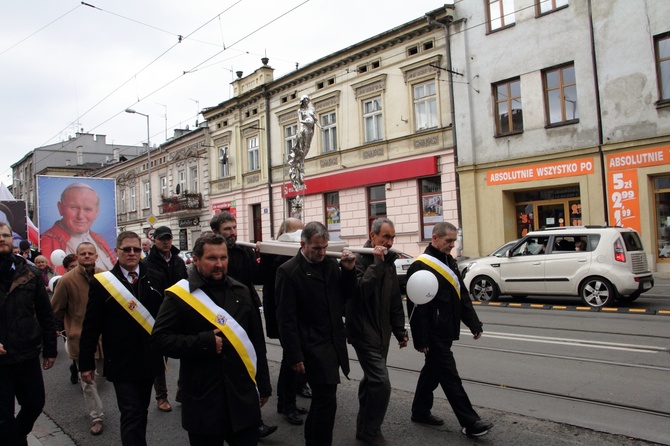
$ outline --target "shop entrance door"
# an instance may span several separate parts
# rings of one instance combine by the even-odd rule
[[[537,206],[537,224],[539,228],[544,228],[561,227],[566,226],[566,221],[565,202],[557,202],[559,203],[542,204]]]

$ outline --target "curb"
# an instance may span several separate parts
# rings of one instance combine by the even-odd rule
[[[585,306],[555,305],[545,304],[518,303],[498,302],[488,302],[472,301],[473,306],[481,306],[504,307],[529,309],[548,310],[582,311],[589,312],[625,313],[670,316],[670,310],[657,310],[630,308],[600,307],[597,308]]]

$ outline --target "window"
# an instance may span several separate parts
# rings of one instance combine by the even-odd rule
[[[511,25],[515,23],[514,2],[513,0],[488,0],[488,17],[489,31],[494,31]]]
[[[420,180],[421,206],[422,229],[423,239],[431,239],[432,235],[433,227],[436,223],[444,221],[443,214],[443,209],[441,189],[441,178],[437,176]]]
[[[259,148],[258,137],[247,138],[248,163],[248,171],[254,171],[260,169],[259,158]]]
[[[655,37],[655,44],[656,60],[659,95],[661,101],[670,100],[670,33],[666,33]]]
[[[383,135],[382,114],[382,102],[381,97],[376,97],[363,102],[363,115],[365,134],[365,142],[371,142],[381,140]]]
[[[165,176],[161,176],[159,180],[160,186],[160,192],[161,196],[166,197],[168,196],[167,183],[167,177]]]
[[[548,70],[544,72],[545,92],[545,99],[548,125],[573,121],[579,119],[576,86],[576,82],[574,64],[562,67]]]
[[[332,192],[330,193],[326,193],[324,198],[325,208],[325,216],[326,226],[329,232],[331,241],[337,241],[341,240],[340,236],[341,234],[340,211],[339,196],[339,192]]]
[[[655,209],[656,217],[657,256],[659,261],[666,261],[670,260],[670,176],[654,178]]]
[[[337,150],[336,118],[336,112],[329,112],[331,113],[322,114],[321,117],[322,137],[323,141],[322,140],[323,153],[327,153],[332,152]]]
[[[147,180],[147,182],[144,182],[144,188],[143,186],[144,192],[144,197],[143,208],[145,209],[150,208],[150,184]]]
[[[178,181],[177,188],[178,186],[177,194],[182,194],[185,192],[186,188],[186,175],[184,170],[179,170],[178,173]]]
[[[222,178],[229,176],[228,146],[219,148],[219,177]]]
[[[521,132],[523,131],[523,120],[522,105],[520,87],[520,81],[518,78],[513,80],[499,83],[494,86],[494,93],[496,124],[496,136],[504,135]]]
[[[438,127],[437,110],[436,85],[435,79],[430,81],[413,86],[414,102],[414,106],[416,126],[417,131]]]
[[[121,189],[119,195],[119,212],[117,213],[124,214],[127,212],[126,209],[126,194],[125,189]]]
[[[199,190],[198,185],[198,170],[197,166],[190,166],[189,169],[189,182],[190,180],[189,191],[191,193],[198,193]]]
[[[135,212],[136,210],[136,190],[135,186],[131,186],[129,190],[130,191],[129,202],[129,211],[131,212]]]
[[[368,234],[369,232],[373,221],[378,218],[387,216],[386,195],[385,185],[379,185],[377,186],[372,186],[368,188],[368,206],[369,210],[368,225]]]
[[[537,0],[538,10],[538,14],[544,14],[552,12],[560,8],[567,7],[569,3],[569,0]]]
[[[284,127],[285,152],[287,155],[291,153],[291,151],[295,146],[297,142],[297,124],[292,124],[294,125],[289,125]]]

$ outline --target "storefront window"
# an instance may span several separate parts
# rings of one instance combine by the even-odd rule
[[[368,227],[368,231],[369,233],[373,221],[377,218],[387,216],[386,195],[385,185],[372,186],[368,188],[368,197],[369,199],[368,204],[369,208]]]
[[[583,225],[579,186],[571,186],[562,188],[533,190],[514,193],[517,225],[517,237],[521,238],[531,231],[545,228],[569,226],[579,226]]]
[[[337,241],[341,240],[340,204],[339,203],[339,192],[325,193],[325,209],[326,225],[329,232],[331,241]]]
[[[423,239],[430,239],[432,236],[433,227],[436,223],[444,221],[441,188],[441,178],[438,176],[420,180],[421,188],[422,235]]]
[[[658,250],[657,255],[660,261],[664,259],[670,260],[670,177],[663,177],[654,179],[655,204],[656,216],[657,239]]]

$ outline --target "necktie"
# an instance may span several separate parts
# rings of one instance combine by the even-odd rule
[[[128,273],[128,281],[133,285],[137,282],[138,278],[138,276],[137,272],[133,271]]]

